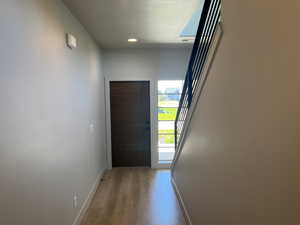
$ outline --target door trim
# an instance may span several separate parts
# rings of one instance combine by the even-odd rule
[[[151,168],[158,168],[158,154],[157,145],[156,128],[157,118],[155,118],[156,113],[156,109],[155,105],[157,101],[155,97],[156,84],[154,79],[121,79],[105,78],[105,91],[106,113],[106,142],[107,150],[107,167],[108,169],[112,169],[112,153],[111,130],[111,115],[110,92],[110,82],[117,81],[148,81],[150,86],[150,118],[151,126],[150,124],[151,130],[151,164]]]

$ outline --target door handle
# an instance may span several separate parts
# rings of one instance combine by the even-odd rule
[[[150,121],[146,121],[146,129],[149,130],[150,130]]]

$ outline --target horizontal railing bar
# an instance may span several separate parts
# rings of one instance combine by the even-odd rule
[[[159,146],[159,148],[170,149],[174,148],[176,146],[164,147]]]
[[[161,96],[172,95],[170,96],[175,95],[176,96],[177,95],[181,95],[183,93],[174,94],[176,93],[165,94],[161,94],[159,93],[156,95]]]
[[[178,107],[171,107],[167,106],[169,107],[162,106],[158,106],[158,108],[169,108],[167,109],[171,108],[169,109],[175,109],[173,108],[178,109]]]

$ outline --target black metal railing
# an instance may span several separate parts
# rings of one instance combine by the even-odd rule
[[[202,73],[208,54],[213,38],[217,26],[220,19],[221,0],[205,0],[205,1],[196,37],[189,63],[181,97],[177,114],[175,124],[175,144],[176,149],[180,140],[186,118],[194,96],[195,92],[200,84]]]

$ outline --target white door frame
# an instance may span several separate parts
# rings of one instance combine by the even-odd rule
[[[168,168],[171,166],[169,165],[160,165],[158,161],[158,146],[157,142],[158,142],[157,132],[158,128],[157,109],[156,104],[157,106],[157,96],[156,98],[157,83],[155,79],[124,79],[116,78],[118,79],[110,78],[105,78],[105,82],[106,114],[106,128],[107,136],[106,134],[107,142],[107,161],[108,169],[112,169],[112,154],[111,131],[111,122],[110,87],[110,82],[113,81],[149,81],[150,85],[150,112],[151,134],[151,168]]]

